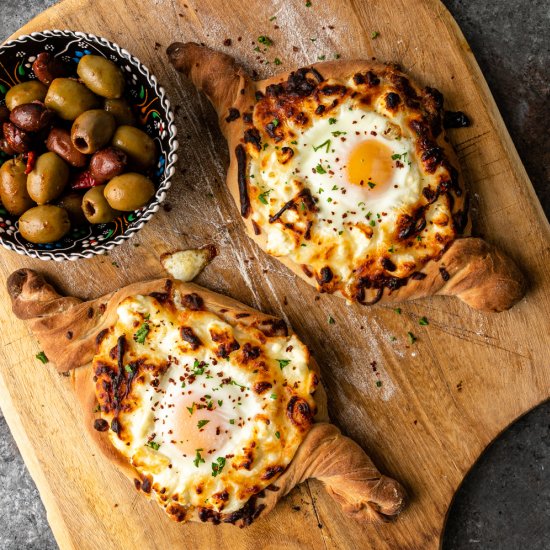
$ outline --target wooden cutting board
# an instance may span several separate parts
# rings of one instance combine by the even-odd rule
[[[157,259],[164,251],[214,242],[221,253],[197,282],[289,320],[313,351],[323,370],[333,420],[368,451],[383,471],[401,480],[411,493],[411,505],[396,523],[377,527],[361,525],[345,517],[316,481],[295,489],[274,512],[243,531],[228,525],[179,525],[171,522],[155,505],[142,498],[121,475],[96,452],[82,428],[80,413],[68,380],[34,360],[39,348],[23,323],[12,317],[3,283],[0,289],[0,404],[43,499],[55,535],[62,548],[94,549],[213,548],[357,548],[426,549],[439,547],[446,515],[455,491],[486,445],[516,418],[549,397],[548,340],[550,325],[550,229],[471,51],[453,19],[438,0],[313,0],[308,8],[304,0],[264,2],[257,0],[65,0],[33,20],[16,34],[51,28],[68,28],[102,35],[128,49],[149,66],[166,88],[176,109],[181,147],[179,167],[165,206],[135,238],[103,257],[59,264],[25,258],[0,250],[1,279],[24,265],[45,271],[63,291],[83,297],[94,297],[131,282],[161,274]],[[398,62],[422,83],[437,87],[446,95],[448,108],[465,110],[472,118],[473,127],[451,132],[473,194],[474,231],[513,255],[528,276],[531,288],[526,298],[509,312],[490,315],[475,312],[455,299],[436,298],[403,305],[399,315],[390,307],[347,306],[342,300],[325,295],[315,302],[316,292],[258,249],[245,237],[240,217],[223,184],[228,153],[208,101],[178,77],[166,60],[164,50],[173,40],[197,40],[230,53],[263,76],[275,70],[274,58],[282,59],[281,70],[316,61],[320,56],[369,57]],[[266,57],[253,51],[258,35],[268,35],[274,42]],[[412,346],[406,339],[409,330],[419,339]],[[429,318],[429,326],[419,326],[420,316]]]

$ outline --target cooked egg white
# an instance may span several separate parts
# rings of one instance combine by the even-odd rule
[[[170,308],[151,296],[137,296],[124,300],[117,309],[118,321],[103,340],[93,362],[97,377],[97,394],[103,417],[111,423],[115,417],[120,427],[118,432],[109,429],[109,440],[151,485],[153,494],[169,514],[180,521],[193,518],[201,509],[229,515],[240,509],[251,497],[271,483],[289,464],[308,427],[296,425],[287,411],[290,398],[300,398],[314,411],[313,393],[317,377],[309,368],[309,352],[296,336],[266,336],[257,329],[240,324],[233,326],[212,312],[187,310],[176,296]],[[120,372],[119,364],[124,365],[124,383],[106,392],[104,383]],[[124,340],[124,357],[121,363],[114,356],[122,336]],[[119,404],[112,407],[114,394],[119,396]]]

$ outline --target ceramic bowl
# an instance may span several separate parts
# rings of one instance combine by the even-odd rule
[[[77,65],[81,57],[88,54],[101,55],[115,62],[122,70],[126,78],[125,98],[131,105],[139,120],[139,127],[153,138],[157,146],[158,157],[151,179],[155,182],[156,192],[147,205],[136,211],[125,213],[110,223],[75,227],[61,240],[46,244],[34,244],[25,240],[19,233],[17,217],[12,216],[0,205],[0,243],[7,249],[36,258],[59,261],[87,258],[104,253],[129,238],[143,227],[159,208],[165,197],[175,170],[177,142],[173,115],[168,98],[156,78],[138,59],[116,44],[95,35],[65,30],[48,30],[19,37],[0,46],[0,105],[4,104],[5,95],[12,85],[36,78],[31,67],[39,52],[47,51],[64,62],[75,76]],[[0,164],[8,158],[4,153],[0,152]]]

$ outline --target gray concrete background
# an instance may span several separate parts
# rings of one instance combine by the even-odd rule
[[[550,215],[550,188],[549,184],[550,148],[550,3],[546,0],[443,0],[460,25],[481,66],[547,215]],[[445,535],[444,550],[478,549],[483,550],[550,550],[550,403],[546,403],[520,420],[502,435],[486,452],[467,478],[451,509]],[[34,484],[25,467],[4,419],[0,415],[0,549],[19,550],[53,550],[57,548],[45,517],[45,512]],[[0,40],[5,39],[36,14],[54,4],[56,0],[0,0]]]

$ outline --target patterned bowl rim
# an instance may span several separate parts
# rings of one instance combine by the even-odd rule
[[[158,97],[166,116],[168,135],[168,149],[166,165],[163,179],[156,191],[154,200],[146,207],[137,223],[127,228],[124,233],[84,251],[67,253],[42,250],[29,249],[22,245],[5,241],[0,233],[0,244],[5,248],[16,252],[21,255],[25,255],[43,260],[49,260],[60,261],[81,259],[103,254],[125,241],[142,228],[146,222],[150,220],[165,199],[167,191],[171,185],[171,178],[175,172],[175,165],[178,158],[176,152],[179,146],[177,139],[177,132],[170,102],[163,87],[159,85],[158,80],[141,61],[119,45],[102,37],[80,31],[62,30],[54,29],[31,33],[6,42],[0,45],[0,51],[15,47],[38,38],[58,37],[81,38],[109,49],[117,54],[133,66],[143,75]]]

